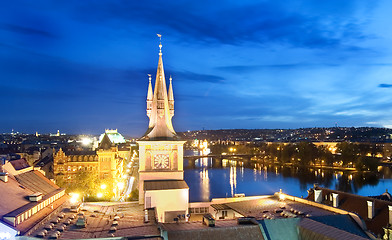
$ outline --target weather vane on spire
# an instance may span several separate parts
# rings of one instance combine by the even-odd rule
[[[162,35],[161,34],[157,34],[157,35],[160,39],[160,43],[159,46],[160,50],[159,55],[162,55],[161,47],[162,49],[161,39]]]

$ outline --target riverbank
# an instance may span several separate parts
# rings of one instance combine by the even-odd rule
[[[355,168],[351,167],[332,166],[327,165],[313,164],[315,165],[303,166],[298,164],[288,163],[282,163],[274,161],[262,160],[251,160],[252,163],[265,164],[269,164],[281,166],[292,167],[302,167],[320,169],[336,170],[345,171],[357,171]]]

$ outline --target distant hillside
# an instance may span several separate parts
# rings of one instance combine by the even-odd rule
[[[233,129],[211,130],[202,130],[183,132],[178,133],[182,138],[187,140],[196,139],[219,140],[242,141],[255,141],[278,142],[318,141],[341,141],[364,142],[391,142],[392,129],[385,128],[363,127],[334,127],[330,128],[312,128],[290,129]]]

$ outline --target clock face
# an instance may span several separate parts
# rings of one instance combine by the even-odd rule
[[[154,167],[158,169],[167,169],[169,166],[169,155],[167,154],[158,154],[154,156]]]

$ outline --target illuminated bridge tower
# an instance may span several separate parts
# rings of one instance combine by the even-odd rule
[[[172,84],[172,80],[170,76],[169,91],[167,87],[164,72],[162,57],[162,46],[160,42],[159,60],[154,87],[154,91],[151,81],[151,75],[149,75],[149,82],[147,96],[147,115],[149,118],[149,125],[147,130],[143,137],[138,141],[139,147],[139,203],[144,205],[145,208],[156,208],[159,222],[169,222],[174,220],[178,215],[185,216],[188,212],[189,192],[189,188],[184,180],[183,163],[183,145],[186,141],[180,141],[172,125],[172,118],[174,115],[174,101]]]

